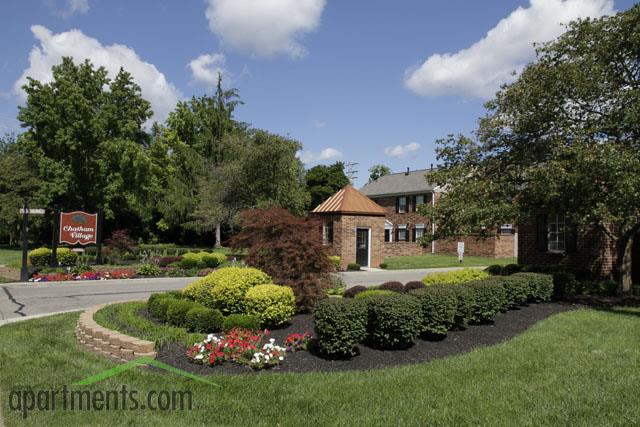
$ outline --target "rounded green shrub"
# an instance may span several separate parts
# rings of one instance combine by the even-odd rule
[[[359,264],[355,263],[349,263],[347,266],[347,270],[352,271],[357,271],[361,270],[361,266]]]
[[[356,299],[365,299],[377,296],[393,295],[397,294],[397,292],[389,290],[379,289],[368,289],[358,293],[353,297]]]
[[[141,264],[136,270],[136,274],[140,276],[150,277],[159,276],[163,273],[159,266],[149,263],[145,263],[147,264]]]
[[[56,253],[56,257],[59,265],[65,267],[70,267],[76,265],[78,261],[79,257],[78,253],[70,250],[69,248],[57,248]]]
[[[468,326],[469,322],[473,320],[475,316],[475,306],[476,304],[475,299],[476,295],[470,287],[463,285],[456,286],[448,285],[433,285],[429,287],[442,287],[454,293],[457,303],[454,321],[455,325],[459,328],[465,328]]]
[[[175,299],[175,298],[164,293],[160,294],[152,294],[149,299],[147,303],[147,308],[150,313],[157,319],[162,322],[166,322],[167,309],[171,301]]]
[[[452,286],[432,286],[410,291],[408,294],[414,297],[420,302],[421,310],[421,332],[428,335],[436,337],[441,337],[446,336],[448,330],[454,326],[457,307],[457,299],[456,292]]]
[[[503,266],[499,264],[495,264],[487,267],[484,271],[491,275],[495,276],[499,276],[503,274]]]
[[[291,287],[272,284],[264,284],[252,287],[245,293],[245,308],[247,314],[256,316],[261,322],[262,326],[280,326],[288,322],[295,313],[295,296]]]
[[[366,300],[368,311],[368,323],[367,328],[368,338],[372,346],[384,349],[406,348],[412,344],[421,331],[421,308],[419,300],[411,296],[393,293],[393,295],[388,295],[372,297]]]
[[[490,276],[488,272],[479,269],[465,268],[463,269],[437,273],[433,273],[429,274],[422,279],[423,283],[428,286],[435,284],[445,284],[456,285],[476,280],[484,279]]]
[[[384,262],[379,264],[379,268],[383,269],[387,269],[388,268],[388,264]]]
[[[498,312],[505,311],[508,304],[506,291],[501,282],[497,280],[491,279],[471,282],[464,285],[472,290],[475,293],[473,317],[469,319],[475,323],[482,323],[490,321]]]
[[[182,327],[186,326],[186,318],[187,312],[198,305],[192,301],[181,299],[170,298],[169,301],[166,312],[166,323],[173,326]]]
[[[513,274],[513,276],[524,278],[529,283],[529,300],[533,302],[546,302],[550,301],[554,289],[553,276],[549,274],[524,272]]]
[[[224,319],[223,324],[223,331],[226,332],[234,328],[239,328],[251,330],[257,330],[261,328],[260,319],[255,316],[246,314],[231,314]]]
[[[40,247],[29,252],[28,255],[28,259],[32,266],[37,267],[45,267],[49,265],[51,258],[52,251],[48,248],[44,247]]]
[[[502,285],[505,288],[508,308],[514,308],[526,304],[529,297],[529,285],[527,279],[516,275],[499,277]]]
[[[333,263],[337,271],[338,270],[340,269],[341,261],[341,257],[339,256],[329,256],[330,261]]]
[[[366,338],[367,324],[367,306],[365,302],[353,299],[335,299],[331,298],[320,301],[317,305],[314,312],[314,323],[318,341],[318,346],[321,352],[330,357],[347,357],[355,355],[357,351],[357,345]]]
[[[192,283],[183,290],[184,295],[193,300],[207,307],[220,309],[225,314],[244,313],[244,300],[246,292],[254,286],[271,283],[271,278],[263,272],[254,268],[230,267],[226,267],[217,270],[204,277],[199,279]]]
[[[190,309],[186,314],[185,322],[185,326],[189,331],[196,332],[209,333],[218,332],[222,330],[224,319],[222,313],[218,310],[202,306],[198,304]]]
[[[501,274],[505,276],[509,276],[516,273],[521,272],[525,266],[524,265],[516,264],[508,264],[502,267],[502,272]]]

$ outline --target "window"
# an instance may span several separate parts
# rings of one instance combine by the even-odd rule
[[[415,204],[416,208],[425,203],[425,196],[423,195],[417,195],[415,200],[416,200]]]
[[[393,225],[390,221],[385,221],[385,232],[384,236],[385,242],[392,242],[393,240],[393,236],[392,238],[393,232]]]
[[[556,253],[565,252],[565,218],[563,214],[550,214],[548,218],[547,236],[548,246],[548,251]]]
[[[407,226],[406,224],[404,225],[399,225],[397,231],[397,240],[400,241],[408,241],[408,235]]]
[[[406,213],[407,211],[407,197],[405,196],[401,196],[397,198],[397,212],[400,213]]]
[[[500,234],[512,234],[513,230],[513,225],[511,224],[502,224],[500,228]]]
[[[424,235],[425,225],[423,224],[416,224],[415,229],[415,241],[419,241]]]
[[[325,245],[329,245],[333,243],[333,220],[325,220],[323,224],[323,244]]]

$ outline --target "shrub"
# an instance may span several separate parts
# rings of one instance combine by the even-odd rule
[[[615,282],[604,280],[597,281],[589,280],[584,281],[576,281],[575,286],[575,294],[593,295],[602,296],[615,296],[620,286]]]
[[[506,291],[501,282],[502,281],[491,279],[471,282],[464,285],[472,290],[474,294],[474,306],[473,315],[470,320],[476,323],[484,323],[490,321],[499,311],[505,311],[508,304]]]
[[[166,318],[165,322],[170,325],[180,327],[184,327],[186,324],[186,316],[188,311],[194,307],[200,306],[200,305],[192,301],[184,299],[169,298],[169,301],[166,312]]]
[[[276,283],[291,287],[296,297],[296,304],[299,310],[304,311],[311,310],[319,300],[325,298],[325,290],[330,282],[330,273],[335,270],[320,236],[320,219],[313,217],[298,217],[284,209],[275,207],[268,209],[250,209],[241,213],[239,224],[242,230],[233,236],[230,243],[235,250],[247,248],[248,252],[244,260],[248,265],[258,268],[271,276]]]
[[[346,285],[344,284],[340,278],[335,278],[332,283],[332,285],[326,292],[327,295],[342,296],[343,296],[346,290]]]
[[[511,275],[522,271],[524,267],[524,265],[516,264],[508,264],[502,267],[502,272],[501,274],[505,276],[509,276]]]
[[[475,314],[475,293],[470,287],[466,286],[436,285],[431,286],[444,288],[453,292],[456,298],[457,304],[454,320],[455,325],[460,328],[466,328],[470,321],[474,320]]]
[[[142,276],[150,277],[151,276],[159,276],[162,274],[162,270],[157,265],[148,263],[146,264],[142,264],[137,268],[136,273],[137,275]]]
[[[205,306],[212,308],[218,308],[225,314],[244,313],[244,299],[246,291],[254,286],[271,283],[270,277],[258,269],[253,268],[231,267],[226,267],[217,270],[206,276],[197,280],[186,287],[183,292],[187,297]]]
[[[574,295],[577,293],[577,288],[578,286],[576,278],[574,274],[564,271],[561,271],[552,273],[554,287],[553,294],[553,298],[561,300]]]
[[[245,314],[231,314],[224,319],[223,324],[223,332],[226,332],[232,329],[237,328],[245,329],[250,330],[259,330],[261,326],[260,320],[256,316]]]
[[[404,348],[410,346],[421,331],[421,309],[419,300],[409,295],[394,294],[392,295],[378,296],[367,299],[368,315],[368,322],[367,329],[369,342],[375,347],[385,349]]]
[[[425,284],[423,282],[419,281],[410,281],[405,284],[404,287],[405,292],[408,292],[412,290],[421,289],[425,288]]]
[[[379,289],[384,290],[388,290],[393,291],[398,293],[402,293],[404,290],[404,286],[401,282],[395,281],[384,282],[379,288]]]
[[[135,242],[129,235],[129,230],[114,230],[109,238],[104,241],[108,247],[119,256],[121,256],[124,254],[137,252],[137,248],[135,246]]]
[[[529,284],[526,279],[517,275],[501,277],[500,281],[506,292],[507,308],[514,308],[518,306],[526,304],[529,297]]]
[[[361,270],[361,266],[359,264],[355,263],[349,263],[347,266],[347,270],[350,271],[357,271]]]
[[[359,293],[367,290],[368,288],[364,286],[358,285],[352,287],[345,290],[343,296],[346,298],[352,298],[356,296]]]
[[[429,274],[422,279],[423,283],[428,286],[435,284],[448,284],[455,285],[482,279],[489,277],[488,273],[482,270],[470,268],[466,268],[461,270],[456,270],[438,273]]]
[[[355,355],[357,350],[357,344],[366,338],[367,324],[367,306],[364,302],[350,299],[327,299],[319,302],[314,312],[314,322],[319,348],[322,353],[331,357],[342,357]]]
[[[218,252],[206,253],[205,251],[201,256],[201,261],[203,265],[202,268],[216,268],[222,263],[226,261],[226,255]]]
[[[341,261],[341,257],[339,256],[329,256],[329,260],[334,264],[336,270],[338,270],[340,269]]]
[[[292,289],[288,287],[274,284],[265,284],[252,287],[246,292],[245,301],[246,313],[257,317],[263,326],[279,326],[288,322],[295,313],[295,297]]]
[[[74,266],[78,262],[79,256],[77,252],[72,251],[68,248],[57,248],[56,252],[56,256],[59,266],[69,267]]]
[[[158,260],[158,265],[161,267],[166,267],[171,264],[175,263],[179,264],[182,259],[184,259],[180,256],[166,256],[168,257],[163,257],[159,259]]]
[[[380,262],[379,268],[383,269],[387,269],[388,268],[388,264],[385,262],[381,263]]]
[[[490,275],[498,276],[503,274],[503,266],[499,264],[495,264],[487,267],[484,271],[488,273]]]
[[[422,289],[418,289],[410,291],[410,295],[418,299],[421,307],[421,332],[429,335],[442,337],[446,335],[448,330],[452,328],[455,323],[455,317],[457,309],[457,300],[456,291],[450,286],[430,286]]]
[[[550,301],[554,288],[552,276],[548,274],[523,272],[514,274],[513,276],[525,278],[528,282],[529,286],[529,300],[533,302],[546,302]]]
[[[185,326],[189,331],[196,332],[209,333],[218,332],[222,330],[224,319],[222,313],[218,310],[202,306],[198,304],[199,305],[194,306],[186,313]]]
[[[393,295],[397,294],[397,292],[389,290],[377,289],[368,289],[363,291],[356,294],[354,298],[357,299],[364,299],[376,296]]]
[[[180,267],[185,269],[198,268],[199,264],[200,264],[200,260],[197,254],[189,252],[189,253],[184,254],[179,262]]]
[[[28,257],[30,262],[32,266],[37,267],[47,267],[50,263],[52,251],[48,248],[44,247],[40,247],[29,252]]]

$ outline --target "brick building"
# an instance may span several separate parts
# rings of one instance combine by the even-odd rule
[[[366,185],[359,191],[348,185],[332,196],[313,210],[312,214],[321,216],[323,220],[323,241],[329,248],[330,254],[340,256],[343,269],[349,263],[355,262],[366,267],[378,267],[386,257],[431,254],[456,254],[458,241],[465,242],[465,254],[489,257],[516,257],[518,235],[512,225],[506,225],[492,236],[485,239],[470,238],[438,240],[425,247],[420,244],[420,239],[426,231],[433,230],[434,226],[429,218],[421,215],[417,210],[420,204],[435,204],[442,193],[438,188],[426,182],[423,170],[411,171],[386,175]]]
[[[518,262],[524,264],[549,265],[560,265],[576,271],[588,271],[597,276],[617,279],[620,272],[620,256],[623,248],[619,247],[618,242],[598,227],[588,227],[579,231],[566,222],[564,215],[560,214],[549,214],[540,212],[519,225],[519,235]],[[632,269],[632,283],[640,283],[640,231],[634,237],[631,255]]]
[[[427,253],[440,254],[457,254],[457,244],[460,240],[465,243],[465,254],[469,255],[500,258],[517,256],[518,236],[516,229],[511,224],[506,224],[492,236],[485,239],[477,239],[472,236],[459,239],[448,239],[433,241],[430,246],[423,247],[418,243],[425,231],[434,230],[434,225],[430,218],[420,215],[417,209],[421,204],[435,204],[443,193],[438,187],[426,181],[425,176],[426,170],[420,170],[410,171],[408,168],[406,172],[385,175],[363,186],[360,191],[386,210],[384,249],[385,257],[416,255]]]

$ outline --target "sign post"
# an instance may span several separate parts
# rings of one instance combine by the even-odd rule
[[[27,262],[28,254],[28,211],[28,198],[24,196],[22,213],[23,217],[21,233],[22,247],[22,261],[20,277],[21,281],[25,282],[29,278]]]
[[[55,269],[58,265],[57,254],[58,238],[57,234],[59,225],[60,210],[57,205],[54,208],[54,215],[53,226],[52,235],[53,233],[52,240],[52,253],[50,261],[50,267]]]
[[[464,242],[458,242],[457,245],[457,249],[458,259],[461,264],[463,262],[464,254],[464,246],[465,246]]]

